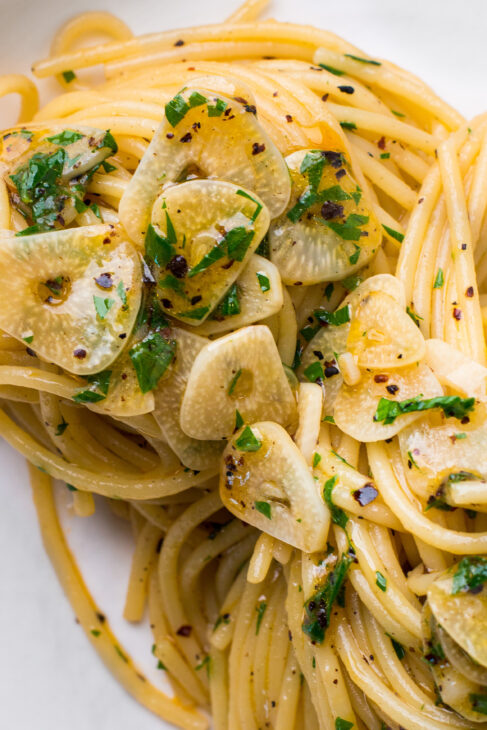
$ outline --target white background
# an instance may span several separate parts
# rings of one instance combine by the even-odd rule
[[[166,727],[124,693],[97,659],[73,617],[42,548],[30,495],[25,464],[4,443],[0,445],[0,727],[12,730],[131,730],[142,727],[147,730]],[[468,116],[487,110],[487,45],[484,38],[487,25],[487,0],[357,0],[274,0],[268,14],[279,19],[312,24],[339,33],[375,57],[386,57],[422,76],[442,96]],[[101,9],[116,11],[137,33],[223,20],[238,4],[238,0],[111,0],[69,3],[64,0],[0,0],[0,73],[28,72],[31,61],[46,54],[52,31],[76,11]],[[156,672],[149,651],[151,640],[147,629],[126,627],[120,619],[132,545],[125,525],[98,510],[96,517],[82,521],[67,517],[69,537],[95,595],[126,648],[134,652],[146,672],[161,682],[161,672]],[[0,100],[0,130],[11,124],[11,106]]]

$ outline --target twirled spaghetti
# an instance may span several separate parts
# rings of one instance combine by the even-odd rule
[[[223,24],[134,37],[122,21],[107,13],[87,13],[74,18],[55,35],[48,58],[33,65],[36,77],[56,76],[64,91],[40,109],[35,84],[19,74],[0,78],[0,96],[17,92],[22,100],[18,125],[3,133],[0,161],[0,434],[29,461],[33,493],[45,546],[79,621],[99,655],[130,693],[164,720],[184,729],[208,728],[208,712],[216,730],[437,729],[487,727],[487,652],[485,648],[487,559],[486,363],[487,115],[467,121],[409,72],[371,57],[335,35],[309,27],[257,20],[266,0],[249,0]],[[156,658],[172,684],[174,698],[151,685],[116,640],[79,573],[60,526],[53,497],[52,478],[68,484],[77,516],[90,517],[99,494],[134,528],[135,547],[124,612],[127,621],[140,622],[148,605]],[[86,80],[85,70],[101,63],[107,80],[96,85]],[[105,44],[77,48],[94,31],[109,36]]]

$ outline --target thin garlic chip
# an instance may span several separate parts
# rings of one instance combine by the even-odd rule
[[[204,323],[198,327],[198,333],[204,335],[213,335],[238,329],[271,316],[281,310],[283,302],[282,284],[278,270],[270,261],[261,256],[254,254],[243,271],[227,292],[216,308]]]
[[[50,128],[43,128],[29,130],[18,128],[3,133],[0,139],[0,171],[9,190],[13,207],[26,217],[33,228],[32,232],[65,228],[76,216],[87,208],[84,199],[88,182],[91,176],[107,157],[117,151],[117,145],[110,132],[90,127],[75,125],[67,128],[56,125]]]
[[[247,423],[262,419],[271,419],[288,429],[295,429],[297,416],[295,399],[285,374],[275,342],[269,329],[264,325],[255,325],[224,336],[206,346],[197,356],[190,374],[181,409],[181,427],[186,434],[196,439],[213,440],[228,438],[233,434],[240,419]]]
[[[415,397],[428,398],[444,395],[441,386],[432,372],[425,364],[419,364],[395,370],[386,370],[376,373],[365,372],[360,382],[354,386],[342,385],[334,404],[334,418],[337,425],[343,432],[362,442],[372,442],[391,438],[422,415],[421,411],[398,415],[391,424],[376,420],[377,409],[381,398],[391,401],[404,401]]]
[[[350,328],[350,323],[344,320],[343,324],[337,325],[325,323],[325,326],[319,326],[317,332],[304,351],[298,373],[301,379],[316,381],[316,376],[323,381],[325,388],[323,410],[325,416],[333,416],[334,403],[343,381],[336,358],[347,351],[347,340]],[[390,274],[380,274],[369,278],[362,282],[357,289],[349,294],[339,308],[349,306],[349,316],[353,314],[358,303],[370,293],[380,292],[394,299],[397,304],[404,309],[405,305],[405,297],[404,288],[400,280]]]
[[[347,348],[355,357],[359,367],[378,370],[404,367],[422,359],[425,352],[425,342],[420,330],[413,321],[390,295],[380,292],[370,292],[363,296],[354,307],[347,342]]]
[[[269,214],[262,202],[243,189],[229,182],[208,180],[193,180],[169,188],[159,197],[153,207],[152,218],[145,244],[147,259],[153,262],[153,272],[157,282],[157,295],[164,310],[173,317],[195,326],[203,322],[214,309],[244,268],[265,234],[269,224]]]
[[[220,477],[220,493],[223,504],[237,517],[280,540],[306,552],[314,552],[325,548],[330,520],[329,513],[322,499],[317,485],[303,456],[287,432],[275,422],[259,422],[239,430],[228,444],[223,455]]]
[[[6,231],[0,237],[0,328],[19,340],[24,340],[42,358],[76,374],[86,375],[105,370],[120,354],[133,327],[140,306],[142,277],[139,254],[114,227],[98,225],[18,237]]]
[[[363,194],[350,172],[350,168],[342,151],[300,150],[286,157],[293,185],[290,204],[284,213],[272,223],[269,235],[271,259],[278,267],[284,282],[289,285],[300,283],[306,285],[343,279],[367,263],[380,246],[382,237],[381,228],[376,216],[364,201]]]
[[[439,339],[431,339],[426,341],[425,362],[430,366],[442,385],[446,386],[463,395],[472,395],[476,397],[485,396],[486,388],[487,368],[474,361],[451,345]]]
[[[473,412],[468,413],[468,422],[461,422],[455,418],[446,419],[439,413],[425,414],[423,418],[402,431],[399,438],[399,443],[403,461],[408,464],[407,475],[413,489],[418,493],[428,497],[429,505],[441,507],[444,502],[454,504],[456,493],[459,498],[462,493],[472,492],[472,482],[477,482],[481,489],[485,489],[484,483],[487,478],[487,421],[485,405],[477,403]]]
[[[121,199],[119,211],[120,219],[133,240],[142,246],[150,222],[152,207],[164,184],[177,182],[186,175],[197,174],[202,177],[233,182],[262,199],[272,217],[278,216],[286,206],[290,196],[290,183],[288,171],[282,155],[257,121],[255,105],[240,97],[231,98],[202,88],[191,86],[182,90],[166,105],[164,118]]]
[[[176,357],[168,376],[160,381],[157,388],[154,392],[155,402],[155,409],[153,414],[163,433],[169,445],[177,455],[185,467],[199,471],[217,467],[224,445],[221,441],[208,441],[196,440],[185,434],[180,425],[180,414],[182,401],[194,361],[199,352],[208,344],[208,340],[193,333],[174,327],[171,331],[171,337],[177,342]]]

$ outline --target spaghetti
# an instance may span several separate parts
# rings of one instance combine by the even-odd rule
[[[166,722],[188,730],[213,726],[218,730],[449,729],[487,726],[487,611],[486,370],[487,115],[467,121],[410,72],[369,56],[329,31],[258,19],[266,0],[248,0],[224,24],[135,36],[122,21],[108,13],[85,13],[68,22],[54,37],[49,57],[33,65],[37,78],[56,76],[64,90],[40,109],[36,87],[23,75],[0,78],[0,96],[15,93],[22,99],[18,124],[2,134],[0,164],[0,434],[27,459],[44,544],[68,598],[90,642],[127,691]],[[148,606],[156,659],[172,685],[172,698],[151,684],[120,645],[90,595],[62,533],[53,496],[53,478],[68,485],[78,517],[92,515],[98,495],[131,527],[136,540],[123,617],[140,622]],[[101,63],[106,80],[91,83],[86,71]],[[95,32],[109,37],[104,44],[79,47]]]

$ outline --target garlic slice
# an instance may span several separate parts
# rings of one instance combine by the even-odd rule
[[[26,236],[16,236],[8,232],[0,233],[0,328],[19,340],[24,339],[40,357],[78,375],[88,375],[104,370],[115,360],[124,347],[133,327],[140,306],[142,277],[140,258],[132,245],[125,240],[123,234],[112,226],[99,225],[56,231]]]
[[[296,426],[297,416],[296,402],[283,368],[275,342],[269,329],[264,325],[254,325],[224,336],[207,345],[197,356],[190,374],[181,409],[181,427],[185,433],[193,438],[205,440],[216,440],[230,437],[235,431],[237,420],[237,410],[244,422],[251,422],[261,419],[271,419],[292,431]]]
[[[154,262],[153,270],[158,283],[157,294],[163,308],[172,316],[194,326],[204,321],[244,268],[266,232],[269,224],[268,210],[260,200],[243,189],[229,182],[208,180],[193,180],[169,188],[157,199],[152,212],[152,225],[146,238],[146,257]]]
[[[350,173],[343,151],[299,150],[286,158],[293,185],[291,200],[286,212],[272,223],[269,234],[272,261],[278,266],[283,282],[289,285],[300,283],[306,285],[342,279],[365,265],[381,245],[382,235],[380,224],[372,210],[365,203],[362,192]]]
[[[487,368],[472,360],[451,345],[439,339],[428,339],[426,343],[425,362],[430,366],[442,385],[449,387],[464,395],[479,397],[485,396],[486,388]]]
[[[165,184],[177,182],[186,171],[193,168],[203,177],[233,182],[261,198],[269,210],[271,217],[279,215],[287,204],[290,193],[290,180],[284,159],[272,141],[261,127],[257,119],[255,106],[246,99],[238,97],[231,98],[196,86],[184,87],[165,107],[165,116],[135,172],[121,200],[119,209],[120,219],[133,240],[142,246],[148,228],[153,204]]]
[[[224,447],[222,441],[205,441],[193,439],[182,430],[180,424],[180,413],[182,401],[194,361],[199,352],[208,344],[208,340],[193,333],[174,327],[171,331],[171,338],[177,341],[177,354],[168,376],[160,381],[158,387],[154,392],[155,402],[154,416],[170,446],[185,466],[198,471],[217,467]]]
[[[329,528],[330,516],[304,458],[286,431],[275,422],[258,422],[244,428],[237,432],[227,446],[223,455],[220,479],[220,495],[225,506],[237,517],[280,540],[306,552],[313,552],[324,549]]]

